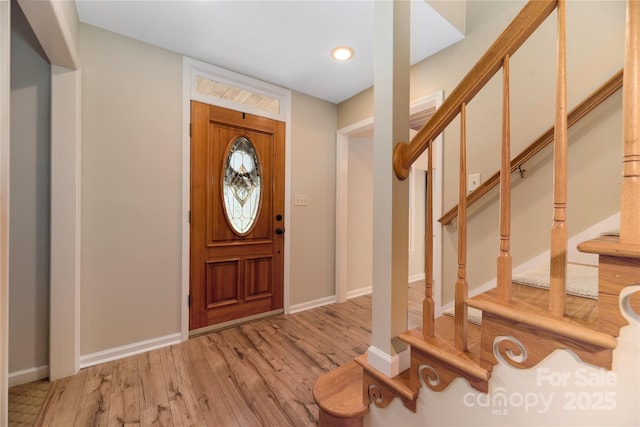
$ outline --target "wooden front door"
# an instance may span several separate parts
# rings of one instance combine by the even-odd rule
[[[278,121],[192,101],[191,108],[191,205],[190,244],[190,330],[283,308],[284,230],[284,198],[285,124]]]

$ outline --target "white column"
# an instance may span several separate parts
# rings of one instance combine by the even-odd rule
[[[372,317],[372,344],[368,351],[368,363],[391,378],[409,367],[409,351],[406,344],[396,337],[407,328],[408,268],[408,205],[409,193],[408,180],[400,181],[396,178],[392,167],[393,149],[398,142],[408,142],[409,130],[409,62],[410,2],[398,0],[392,2],[386,1],[375,1],[374,127],[373,182],[373,290]]]
[[[80,132],[80,118],[81,71],[67,69],[59,66],[51,65],[51,108],[52,112],[51,129],[51,247],[50,300],[50,358],[49,365],[50,379],[53,380],[78,373],[80,365],[80,233],[81,227],[80,204],[81,157]]]

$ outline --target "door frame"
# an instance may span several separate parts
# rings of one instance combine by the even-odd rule
[[[181,216],[182,248],[181,271],[181,296],[180,300],[181,314],[181,340],[186,341],[189,336],[189,309],[188,302],[190,287],[190,225],[189,221],[191,169],[190,112],[190,102],[193,100],[221,107],[277,120],[285,123],[285,164],[284,229],[290,229],[291,172],[291,91],[283,88],[187,57],[183,57],[183,133],[182,156],[182,197]],[[279,113],[272,113],[247,105],[224,99],[203,94],[196,90],[196,82],[197,76],[279,100],[280,106]],[[290,306],[289,300],[290,280],[290,238],[284,238],[283,304],[284,312],[289,314]]]
[[[348,245],[348,207],[349,141],[350,137],[373,128],[374,122],[374,117],[369,117],[351,125],[337,130],[336,165],[336,210],[335,289],[337,302],[345,302],[348,298],[347,291]],[[437,220],[442,214],[443,164],[443,149],[437,149],[434,161],[435,170],[433,191],[434,205],[434,292],[435,312],[436,316],[441,315],[442,241],[442,226]],[[411,115],[433,108],[438,109],[444,100],[444,93],[442,90],[418,99],[411,103],[410,110]],[[433,141],[442,148],[443,140],[442,133]]]

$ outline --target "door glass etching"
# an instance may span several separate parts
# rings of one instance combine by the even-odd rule
[[[260,202],[261,190],[261,170],[256,151],[253,145],[245,136],[236,139],[232,144],[227,155],[224,168],[223,183],[224,207],[229,223],[235,232],[241,235],[248,233],[256,219]]]

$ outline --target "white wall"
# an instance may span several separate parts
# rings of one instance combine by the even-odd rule
[[[50,240],[49,236],[50,160],[50,66],[18,5],[12,9],[11,76],[11,186],[12,201],[11,206],[9,272],[10,307],[9,318],[9,372],[13,373],[34,368],[45,369],[38,377],[46,377],[49,354],[49,272]]]
[[[373,224],[373,175],[373,139],[369,137],[349,137],[348,176],[348,232],[347,251],[348,255],[347,262],[347,291],[355,291],[372,286],[372,264],[373,248],[372,244]]]
[[[180,249],[182,113],[182,57],[174,53],[81,23],[80,30],[80,53],[82,64],[82,251],[81,354],[85,356],[147,340],[170,339],[180,332]],[[292,194],[308,194],[309,206],[291,206],[291,229],[286,230],[286,236],[291,242],[291,279],[290,304],[301,304],[334,295],[335,159],[336,105],[298,93],[292,93],[292,165],[291,178]]]
[[[80,52],[82,65],[82,227],[81,354],[85,355],[119,346],[174,334],[180,332],[180,237],[182,113],[182,57],[176,54],[86,25],[80,25]]]
[[[372,222],[373,196],[372,168],[373,164],[373,140],[371,136],[362,136],[356,135],[349,138],[348,146],[349,150],[348,165],[348,196],[347,291],[356,291],[372,287],[372,242],[373,226]],[[411,172],[410,181],[409,266],[409,281],[424,280],[425,242],[425,207],[426,175],[425,171],[415,167]]]
[[[291,292],[290,303],[294,305],[329,297],[335,295],[335,195],[336,123],[337,111],[335,105],[294,91],[292,97],[292,168],[291,173],[292,199],[297,194],[306,194],[308,198],[308,206],[291,206],[291,229],[286,231],[287,238],[291,239]]]

